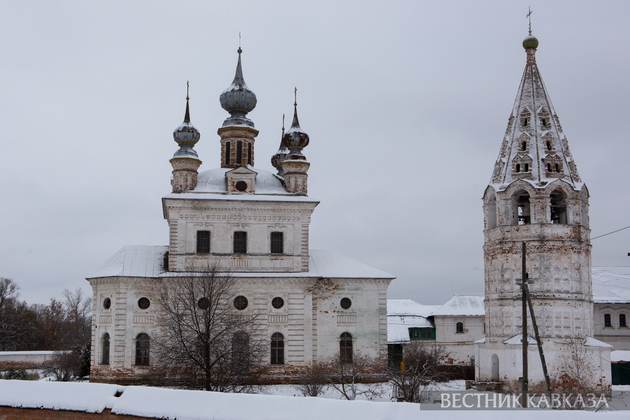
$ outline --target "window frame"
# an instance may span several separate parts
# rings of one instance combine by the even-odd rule
[[[604,316],[604,328],[611,328],[612,326],[612,318],[610,313],[605,313]]]
[[[345,364],[349,364],[353,363],[353,336],[349,332],[345,332],[340,335],[339,343],[339,347],[340,363]]]
[[[270,348],[270,365],[284,365],[284,335],[278,332],[274,332],[271,337]]]
[[[103,334],[101,348],[101,360],[100,364],[103,365],[109,365],[110,363],[110,356],[111,342],[109,332],[108,334],[107,332]]]
[[[462,323],[461,321],[456,323],[456,329],[455,333],[458,334],[462,334],[464,333],[464,329],[463,322]]]
[[[196,254],[209,254],[211,249],[211,232],[208,230],[198,230],[196,233]]]
[[[284,254],[284,232],[280,231],[274,231],[270,233],[270,254]]]
[[[135,366],[150,366],[150,336],[145,333],[141,333],[136,336],[135,345]]]
[[[627,318],[626,314],[622,313],[623,314],[619,314],[619,327],[627,328],[628,326],[627,322]]]
[[[247,254],[247,231],[233,231],[233,254]]]

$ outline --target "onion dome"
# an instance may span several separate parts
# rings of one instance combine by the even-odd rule
[[[524,49],[535,49],[538,47],[539,43],[538,39],[531,34],[531,31],[530,34],[524,39],[523,44]]]
[[[282,141],[282,145],[290,150],[290,159],[306,159],[302,155],[301,150],[309,144],[309,135],[300,128],[297,112],[297,103],[294,103],[294,116],[292,125],[283,136]]]
[[[186,104],[186,109],[183,123],[175,129],[173,136],[175,141],[179,144],[180,148],[174,155],[174,158],[184,157],[188,157],[197,159],[198,157],[197,152],[193,148],[200,138],[200,132],[190,123],[189,100],[189,96],[187,91]]]
[[[224,121],[223,126],[244,125],[254,128],[254,123],[246,117],[247,113],[252,111],[255,107],[257,103],[257,99],[255,93],[248,88],[244,80],[242,71],[241,58],[242,49],[240,47],[237,51],[239,55],[234,79],[232,83],[220,96],[220,103],[222,107],[232,115]]]
[[[289,153],[289,151],[284,145],[282,140],[283,140],[285,132],[284,125],[284,114],[283,117],[283,123],[281,140],[279,148],[277,152],[273,155],[271,159],[271,164],[277,169],[279,177],[283,175],[282,163],[286,157]]]

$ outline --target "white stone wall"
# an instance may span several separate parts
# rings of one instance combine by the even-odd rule
[[[572,344],[566,340],[543,340],[543,345],[545,358],[551,380],[551,386],[554,391],[565,390],[576,390],[575,384],[571,383],[571,379],[579,378],[579,386],[586,390],[594,390],[609,391],[611,382],[610,353],[610,348],[592,347]],[[490,382],[502,381],[504,391],[518,391],[522,388],[519,380],[522,376],[522,346],[506,345],[500,342],[487,342],[476,346],[475,357],[475,376],[477,381]],[[546,386],[540,356],[536,345],[531,343],[528,347],[528,363],[529,391],[546,391]],[[493,355],[498,362],[493,364]]]
[[[470,365],[474,352],[474,347],[473,342],[478,340],[484,337],[484,316],[434,316],[434,324],[436,328],[436,338],[435,343],[443,347],[449,353],[444,362],[445,364],[464,365]],[[463,333],[457,333],[457,322],[463,323]]]
[[[285,366],[275,366],[279,370],[289,367],[304,367],[315,361],[328,361],[338,356],[340,335],[345,332],[352,334],[354,354],[385,361],[387,349],[386,313],[386,292],[391,280],[373,279],[346,279],[288,278],[279,277],[263,278],[238,277],[235,295],[244,295],[248,301],[248,307],[242,312],[248,314],[260,314],[260,328],[258,332],[266,342],[270,343],[271,335],[279,331],[285,338]],[[113,381],[137,377],[150,372],[152,367],[135,367],[135,338],[142,332],[153,338],[157,332],[155,324],[159,305],[158,300],[159,288],[162,281],[178,281],[174,278],[159,279],[114,277],[90,280],[94,293],[94,305],[92,337],[92,375],[95,380]],[[110,334],[110,365],[102,365],[102,338],[105,333]],[[143,310],[138,307],[138,300],[146,296],[151,302],[150,308]],[[270,304],[274,297],[281,297],[284,301],[284,306],[278,310]],[[340,307],[341,298],[350,298],[353,304],[347,310]],[[266,346],[265,363],[270,364],[270,345]],[[103,304],[105,298],[111,298],[111,309],[104,309]]]
[[[613,346],[613,350],[630,350],[630,328],[621,326],[619,320],[619,314],[625,314],[626,318],[626,325],[630,325],[630,304],[626,303],[610,304],[612,303],[596,303],[594,306],[594,330],[595,338]],[[611,314],[611,327],[604,327],[604,314]]]
[[[163,199],[165,217],[168,221],[170,230],[169,271],[185,271],[192,266],[201,266],[214,262],[220,262],[221,268],[235,272],[301,272],[308,271],[308,238],[311,215],[317,202],[290,202],[230,200],[197,200]],[[200,230],[209,230],[211,238],[210,254],[196,254],[196,232]],[[247,231],[247,254],[233,254],[233,236],[235,231]],[[270,254],[270,234],[275,231],[284,233],[284,254]]]

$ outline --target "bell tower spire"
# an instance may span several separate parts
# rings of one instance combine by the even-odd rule
[[[288,153],[284,157],[281,163],[281,170],[283,174],[287,191],[303,195],[307,195],[307,174],[310,164],[302,153],[303,148],[309,144],[310,140],[308,135],[300,126],[297,111],[297,87],[295,89],[294,115],[292,125],[283,136],[281,145],[288,149]]]

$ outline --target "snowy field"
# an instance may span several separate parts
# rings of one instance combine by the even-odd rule
[[[362,420],[381,419],[427,419],[504,420],[507,412],[503,410],[432,410],[424,405],[388,402],[387,385],[381,385],[383,393],[376,401],[340,401],[338,392],[328,389],[322,398],[304,398],[295,386],[268,386],[261,390],[261,394],[228,394],[200,391],[190,391],[145,387],[127,387],[114,385],[64,382],[0,380],[0,406],[59,409],[93,412],[101,412],[106,408],[111,408],[112,413],[156,418],[186,420],[208,420],[212,419],[231,420],[272,420],[358,419]],[[564,410],[513,410],[509,412],[510,420],[530,419],[534,414],[538,419],[569,420],[594,419],[603,416],[607,420],[630,419],[629,407],[621,407],[600,412]],[[442,386],[443,390],[461,390],[464,381],[453,381]],[[615,387],[615,391],[630,391],[630,386]]]

